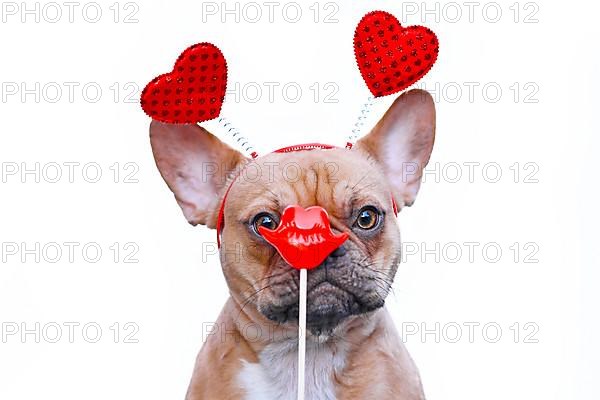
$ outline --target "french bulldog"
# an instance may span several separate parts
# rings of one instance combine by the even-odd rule
[[[327,212],[332,232],[347,234],[347,240],[329,254],[321,264],[308,271],[306,368],[306,400],[341,400],[374,399],[412,400],[425,399],[418,371],[402,342],[384,305],[400,260],[401,245],[398,221],[394,213],[413,204],[421,183],[422,172],[429,160],[435,136],[435,108],[431,96],[423,90],[412,90],[399,96],[369,134],[357,141],[351,149],[338,148],[272,153],[253,159],[247,158],[198,125],[174,125],[153,121],[150,126],[151,147],[159,170],[190,224],[216,229],[223,199],[220,260],[230,295],[215,325],[198,354],[186,400],[219,400],[224,399],[280,400],[295,399],[297,394],[298,304],[299,271],[290,267],[261,234],[261,228],[276,229],[285,206],[296,205],[303,207],[320,206]]]

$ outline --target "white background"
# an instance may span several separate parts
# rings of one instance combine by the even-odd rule
[[[229,64],[229,85],[239,91],[227,95],[222,113],[255,142],[259,154],[289,144],[316,141],[343,144],[368,93],[353,60],[352,38],[355,25],[365,12],[380,8],[394,13],[405,25],[424,24],[437,32],[441,45],[439,60],[420,85],[436,92],[437,137],[432,160],[440,175],[429,174],[414,207],[404,210],[399,217],[404,241],[427,247],[477,241],[474,263],[469,261],[466,246],[458,263],[422,253],[408,257],[399,269],[388,306],[398,326],[426,328],[463,326],[462,339],[450,344],[456,332],[449,328],[437,343],[435,334],[406,336],[408,348],[418,364],[429,400],[479,399],[597,399],[598,333],[598,181],[595,157],[598,146],[599,72],[597,6],[594,2],[478,3],[469,17],[469,7],[460,1],[449,6],[433,3],[386,1],[319,2],[316,23],[313,2],[295,3],[303,10],[299,23],[285,21],[282,3],[276,6],[272,24],[262,1],[260,21],[252,23],[256,10],[238,5],[239,15],[224,15],[219,1],[216,15],[203,14],[203,2],[162,1],[132,4],[100,2],[101,18],[94,24],[95,8],[76,7],[70,23],[67,6],[58,3],[63,17],[53,24],[57,11],[38,3],[39,23],[18,4],[15,16],[4,1],[0,37],[2,86],[0,160],[4,173],[1,184],[0,237],[3,249],[0,271],[0,399],[182,399],[202,340],[202,325],[215,320],[228,293],[215,255],[203,255],[202,243],[214,242],[214,231],[188,225],[155,167],[148,142],[148,119],[137,103],[137,92],[128,103],[126,95],[158,74],[169,71],[179,53],[194,42],[211,41],[222,49]],[[325,103],[323,90],[315,102],[312,85],[335,84],[337,103]],[[504,251],[497,263],[484,260],[482,246],[494,242]],[[378,99],[366,126],[372,126],[395,96]],[[81,249],[88,243],[103,249],[99,262],[86,261]],[[284,98],[282,86],[291,82],[303,89],[299,102]],[[486,322],[502,327],[502,337],[495,343],[482,333]],[[529,241],[537,245],[536,263],[524,263]],[[528,321],[538,327],[534,343],[524,343]],[[102,337],[93,344],[94,329],[81,333],[86,322],[102,328]],[[503,174],[494,184],[495,168],[483,175],[482,166],[493,162]],[[471,183],[464,162],[479,162]],[[470,344],[465,323],[480,323]],[[271,102],[264,82],[280,83]],[[70,344],[66,322],[80,323]],[[52,344],[54,324],[62,325],[62,338]],[[71,183],[64,163],[78,163]],[[78,242],[72,263],[65,242]],[[62,258],[52,262],[54,243],[63,249]],[[137,247],[136,263],[125,262],[125,256]],[[97,183],[89,183],[98,165],[103,174]],[[34,330],[40,324],[39,344],[34,332],[21,336],[23,328]],[[40,245],[39,262],[23,248],[34,249]],[[212,122],[205,125],[222,137],[225,132]],[[56,163],[61,166],[62,178],[53,184]],[[138,343],[125,343],[134,326],[140,328],[132,338]],[[40,173],[22,174],[24,168],[34,169],[39,162]],[[261,98],[253,102],[257,83],[263,90]],[[462,177],[453,184],[457,165],[462,166]],[[515,344],[514,323],[520,323],[520,336]],[[534,167],[537,183],[525,181]],[[67,82],[77,83],[70,100]],[[514,242],[522,248],[515,263]],[[333,12],[334,24],[322,21]],[[135,23],[123,22],[133,12]],[[115,343],[115,322],[121,332]],[[503,14],[494,24],[498,7]],[[103,90],[96,102],[96,86]],[[466,82],[474,87],[471,99]],[[119,254],[110,248],[118,242]],[[57,100],[56,85],[63,89]],[[515,162],[521,173],[515,178]]]

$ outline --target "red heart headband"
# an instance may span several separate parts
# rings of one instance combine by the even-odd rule
[[[354,50],[358,68],[368,88],[375,98],[396,93],[407,88],[423,77],[431,68],[437,59],[439,44],[436,36],[430,29],[420,26],[402,27],[400,23],[392,14],[382,11],[374,11],[366,14],[357,25],[354,35]],[[227,63],[221,51],[213,44],[204,42],[193,45],[183,51],[176,61],[172,71],[158,76],[148,83],[141,94],[141,107],[152,118],[163,122],[179,124],[184,123],[198,123],[219,117],[225,95],[227,82]],[[257,157],[247,138],[242,137],[239,132],[225,118],[220,118],[219,122],[240,144],[251,157]],[[346,146],[350,148],[359,135],[363,123],[373,102],[371,98],[364,105],[352,132],[348,137]]]

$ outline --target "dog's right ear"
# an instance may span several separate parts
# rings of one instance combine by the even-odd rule
[[[430,158],[435,136],[435,107],[433,99],[429,93],[423,90],[413,89],[399,96],[369,134],[359,140],[355,147],[364,150],[380,163],[391,187],[394,198],[399,208],[412,205],[419,189],[423,172]]]
[[[229,174],[246,159],[243,155],[218,139],[203,128],[195,124],[168,124],[152,120],[150,127],[150,138],[152,149],[156,164],[163,178],[173,193],[187,220],[192,225],[203,224],[211,228],[216,228],[217,212]]]

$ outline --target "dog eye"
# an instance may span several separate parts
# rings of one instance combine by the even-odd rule
[[[355,225],[364,230],[368,230],[372,229],[377,226],[380,219],[380,215],[379,211],[375,208],[371,206],[366,206],[361,209],[356,220]]]
[[[265,212],[257,214],[252,221],[252,226],[255,232],[260,235],[259,228],[261,226],[268,229],[273,230],[277,228],[277,222],[275,217],[268,213]]]

